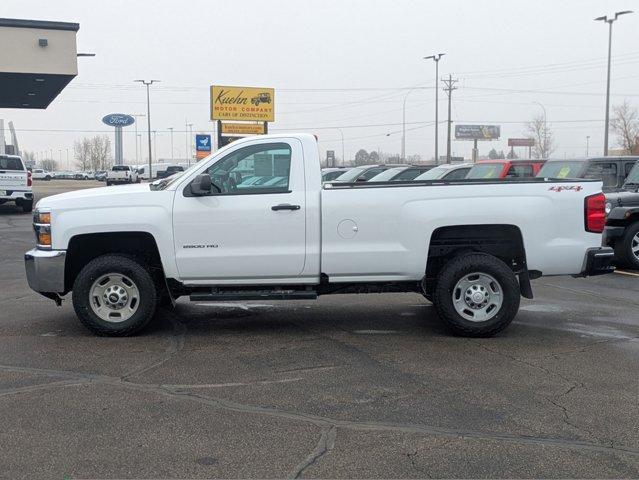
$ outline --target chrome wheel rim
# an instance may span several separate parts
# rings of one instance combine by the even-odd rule
[[[139,290],[135,283],[127,276],[117,273],[109,273],[99,277],[91,286],[89,300],[92,311],[102,320],[112,323],[121,323],[126,321],[132,317],[138,309],[140,301],[140,297]]]
[[[500,311],[503,301],[503,293],[502,288],[498,281],[493,277],[485,273],[479,272],[474,272],[464,276],[458,281],[453,290],[452,297],[453,304],[458,314],[467,320],[474,322],[484,322],[490,320]]]
[[[639,261],[639,233],[636,233],[631,242],[631,252],[634,257]]]

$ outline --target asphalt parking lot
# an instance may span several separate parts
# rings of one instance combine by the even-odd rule
[[[532,283],[536,299],[522,302],[521,311],[507,332],[493,339],[466,339],[451,337],[443,330],[430,303],[416,294],[328,296],[314,302],[195,304],[181,299],[176,310],[162,312],[155,323],[139,337],[119,339],[94,337],[79,324],[68,301],[60,308],[27,288],[22,257],[34,244],[30,215],[4,204],[0,209],[0,373],[0,476],[7,478],[195,478],[226,477],[435,478],[448,477],[639,477],[639,273],[623,272],[589,279],[543,278]],[[99,184],[95,182],[56,181],[35,183],[36,197]]]

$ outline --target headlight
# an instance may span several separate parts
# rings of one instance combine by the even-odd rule
[[[605,212],[607,216],[611,211],[612,209],[612,204],[608,202],[605,205]]]
[[[51,240],[51,216],[50,212],[35,211],[34,216],[34,220],[33,224],[36,240],[37,248],[42,249],[51,249],[52,245]]]

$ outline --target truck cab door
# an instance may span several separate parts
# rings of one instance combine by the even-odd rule
[[[213,185],[210,195],[193,196],[190,186],[190,180],[181,185],[175,195],[173,215],[174,246],[178,271],[182,282],[192,280],[196,283],[254,283],[257,279],[264,283],[284,281],[298,277],[304,269],[306,250],[306,217],[303,150],[298,139],[275,139],[241,144],[213,163],[205,166],[197,173],[209,175]]]

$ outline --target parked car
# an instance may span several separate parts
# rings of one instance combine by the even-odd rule
[[[384,171],[369,179],[368,182],[406,181],[409,181],[422,174],[432,169],[436,165],[417,165],[413,166],[405,166],[392,168]]]
[[[637,161],[629,173],[621,190],[617,192],[606,193],[606,207],[607,216],[603,244],[612,247],[615,251],[615,260],[618,265],[629,268],[639,270],[639,161]],[[639,160],[639,157],[624,157],[631,162],[631,159]]]
[[[20,156],[6,155],[0,155],[0,204],[10,202],[21,208],[26,213],[32,211],[33,203],[32,180],[32,172],[26,169]]]
[[[34,169],[32,172],[32,178],[35,180],[41,180],[50,181],[53,177],[53,176],[52,172],[47,171],[43,169]]]
[[[73,175],[74,179],[79,180],[89,180],[90,178],[89,174],[87,172],[81,171],[75,171]]]
[[[128,165],[114,165],[111,169],[107,174],[106,182],[107,186],[115,184],[125,184],[138,183],[138,178],[137,171],[132,167]]]
[[[537,176],[549,178],[576,178],[599,179],[603,181],[603,191],[606,193],[622,190],[627,177],[639,158],[630,156],[623,157],[599,157],[578,159],[558,160],[548,160],[546,164],[538,172]]]
[[[459,164],[442,164],[418,176],[414,180],[457,180],[464,179],[473,165],[472,163],[463,163]]]
[[[158,179],[163,178],[165,178],[175,174],[176,173],[182,172],[185,170],[184,167],[177,165],[171,165],[166,167],[166,169],[161,171],[157,171],[157,177]]]
[[[107,171],[96,171],[94,174],[94,179],[100,181],[106,181],[107,173]]]
[[[481,160],[475,163],[465,177],[469,179],[493,179],[516,178],[528,178],[535,177],[546,160],[508,159],[500,159],[498,160]]]
[[[334,180],[344,173],[350,169],[347,167],[331,167],[322,169],[322,182],[326,182]]]
[[[353,168],[347,171],[340,176],[333,180],[333,182],[351,183],[358,182],[365,182],[382,172],[392,168],[408,166],[410,165],[397,164],[399,165],[365,165]]]
[[[451,185],[322,183],[317,141],[310,133],[246,137],[213,154],[183,174],[126,189],[104,189],[69,192],[40,199],[34,218],[38,247],[24,254],[29,287],[60,303],[60,296],[71,292],[75,312],[86,327],[100,335],[125,336],[141,330],[153,319],[158,304],[172,303],[177,296],[188,295],[193,302],[218,301],[314,299],[324,294],[410,292],[431,298],[442,321],[455,333],[468,336],[491,336],[507,327],[517,313],[521,296],[532,298],[531,278],[547,275],[585,276],[612,272],[613,249],[601,246],[605,200],[599,180],[508,179],[488,184],[462,180]],[[254,176],[284,177],[285,184],[257,185],[238,192],[230,182],[218,183],[219,178],[231,178],[249,168]]]

